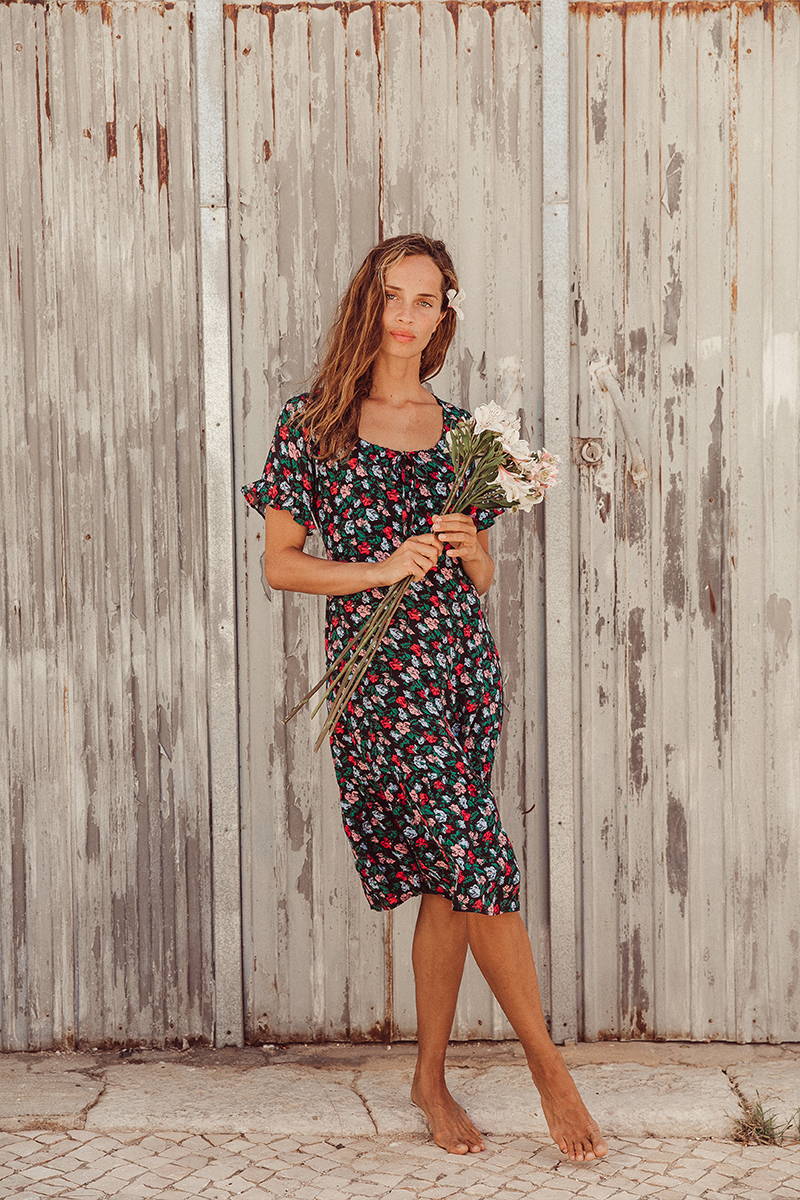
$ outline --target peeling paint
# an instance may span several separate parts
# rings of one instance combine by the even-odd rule
[[[774,633],[775,656],[772,666],[782,666],[787,664],[789,659],[789,644],[793,631],[792,606],[790,599],[786,597],[780,597],[774,592],[767,597],[766,610],[766,627]]]
[[[688,892],[688,843],[685,811],[678,799],[670,793],[668,797],[666,859],[668,885],[671,892],[677,892],[680,898],[680,915],[685,916],[686,899]]]
[[[637,795],[641,795],[649,776],[644,750],[647,727],[647,693],[642,671],[642,666],[647,645],[645,635],[645,610],[640,606],[634,606],[628,614],[626,667],[628,683],[628,765],[630,784]]]

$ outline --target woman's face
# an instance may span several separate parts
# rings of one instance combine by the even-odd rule
[[[385,281],[385,305],[383,315],[383,348],[386,353],[405,358],[420,356],[446,311],[441,307],[443,278],[442,272],[429,256],[421,254],[407,255],[387,271]]]

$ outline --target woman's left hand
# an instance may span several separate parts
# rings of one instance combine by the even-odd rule
[[[473,518],[461,513],[449,513],[444,515],[434,516],[432,523],[432,531],[439,536],[440,541],[449,544],[451,548],[447,549],[446,553],[451,559],[460,558],[463,563],[479,560],[483,552],[477,537],[477,529]]]

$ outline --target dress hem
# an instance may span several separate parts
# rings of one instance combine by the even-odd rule
[[[426,894],[437,895],[449,900],[455,912],[468,912],[483,915],[501,915],[506,912],[521,912],[521,906],[518,902],[507,907],[502,908],[488,912],[486,908],[473,906],[466,907],[458,906],[451,896],[444,892],[427,889],[420,889],[406,894],[392,903],[376,904],[368,900],[369,907],[374,911],[391,911],[411,899]]]

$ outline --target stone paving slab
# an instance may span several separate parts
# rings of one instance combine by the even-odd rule
[[[604,1133],[626,1136],[727,1137],[741,1109],[724,1071],[711,1067],[650,1067],[630,1062],[577,1067],[570,1071],[587,1106]],[[549,1135],[544,1115],[527,1066],[503,1065],[484,1069],[457,1067],[447,1070],[448,1087],[483,1133]],[[425,1132],[424,1115],[408,1101],[413,1069],[402,1071],[362,1071],[355,1081],[379,1133]]]
[[[41,1063],[12,1059],[3,1062],[0,1091],[0,1130],[28,1129],[32,1125],[62,1128],[82,1124],[86,1110],[97,1100],[103,1089],[103,1081],[92,1077],[73,1069],[64,1069],[52,1063],[44,1070]]]
[[[180,1129],[199,1132],[263,1131],[271,1134],[338,1135],[374,1134],[374,1126],[364,1105],[352,1085],[353,1071],[323,1071],[285,1066],[265,1066],[243,1071],[228,1067],[193,1067],[169,1062],[153,1066],[131,1063],[106,1068],[106,1091],[87,1115],[86,1129]]]
[[[464,1155],[449,1154],[425,1139],[367,1137],[302,1139],[290,1136],[199,1134],[171,1131],[148,1134],[130,1131],[107,1135],[86,1129],[56,1133],[39,1130],[0,1134],[0,1196],[39,1200],[47,1196],[72,1200],[148,1200],[178,1200],[182,1197],[221,1200],[236,1196],[249,1200],[351,1200],[355,1197],[378,1197],[382,1200],[514,1200],[535,1196],[536,1200],[628,1200],[640,1197],[652,1200],[793,1200],[800,1196],[800,1147],[745,1146],[714,1140],[609,1137],[609,1154],[603,1159],[581,1164],[564,1159],[554,1144],[519,1135],[486,1137],[486,1151]]]
[[[633,1063],[578,1067],[570,1071],[587,1106],[603,1129],[620,1136],[711,1138],[729,1136],[734,1119],[740,1114],[740,1106],[725,1073],[717,1068],[665,1066],[653,1068]]]
[[[745,1066],[736,1066],[729,1068],[727,1074],[736,1084],[747,1099],[753,1101],[760,1100],[766,1109],[773,1111],[781,1123],[794,1121],[796,1135],[799,1131],[797,1125],[800,1107],[800,1061],[788,1061],[772,1062],[767,1065]]]

